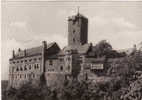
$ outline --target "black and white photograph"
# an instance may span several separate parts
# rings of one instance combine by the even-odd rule
[[[1,0],[1,100],[142,100],[142,0]]]

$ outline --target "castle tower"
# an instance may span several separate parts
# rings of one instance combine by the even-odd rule
[[[88,42],[88,19],[82,15],[78,12],[78,14],[74,16],[68,18],[68,45],[82,45]]]

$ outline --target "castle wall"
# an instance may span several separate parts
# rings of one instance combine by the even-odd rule
[[[24,84],[29,81],[33,80],[37,80],[39,79],[42,72],[41,64],[42,62],[41,63],[42,58],[41,55],[36,55],[38,56],[27,57],[16,59],[14,59],[10,60],[9,73],[10,85],[13,87],[18,87],[22,84]]]
[[[64,58],[56,59],[58,58],[54,59],[47,59],[45,63],[45,67],[46,69],[45,73],[45,77],[47,85],[48,86],[52,86],[56,84],[57,86],[57,83],[61,85],[64,80],[65,67],[64,64]]]

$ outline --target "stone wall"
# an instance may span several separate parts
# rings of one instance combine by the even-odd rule
[[[74,15],[72,19],[71,17],[68,21],[68,45],[82,45],[88,42],[88,19],[82,16],[78,15],[75,16]]]
[[[14,87],[18,87],[22,84],[24,84],[30,80],[31,82],[31,79],[35,80],[39,79],[41,74],[42,74],[42,70],[41,66],[42,68],[41,64],[42,66],[41,62],[42,58],[41,55],[36,55],[38,56],[27,57],[16,59],[14,59],[10,60],[9,73],[9,75],[10,85]]]

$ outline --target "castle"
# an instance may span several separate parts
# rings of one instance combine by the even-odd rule
[[[62,49],[60,49],[60,48],[56,42],[51,43],[47,44],[46,41],[43,41],[41,46],[33,48],[23,50],[19,49],[17,53],[13,50],[13,55],[11,59],[9,59],[9,85],[13,87],[17,88],[29,81],[32,81],[36,83],[40,81],[41,76],[43,75],[48,86],[53,86],[58,84],[62,84],[65,79],[72,78],[86,78],[87,74],[90,70],[97,73],[97,72],[101,72],[105,71],[106,67],[105,66],[105,58],[101,58],[97,59],[94,56],[94,48],[92,44],[93,43],[88,43],[88,20],[86,17],[79,13],[78,13],[74,16],[72,16],[68,18],[68,45]]]

